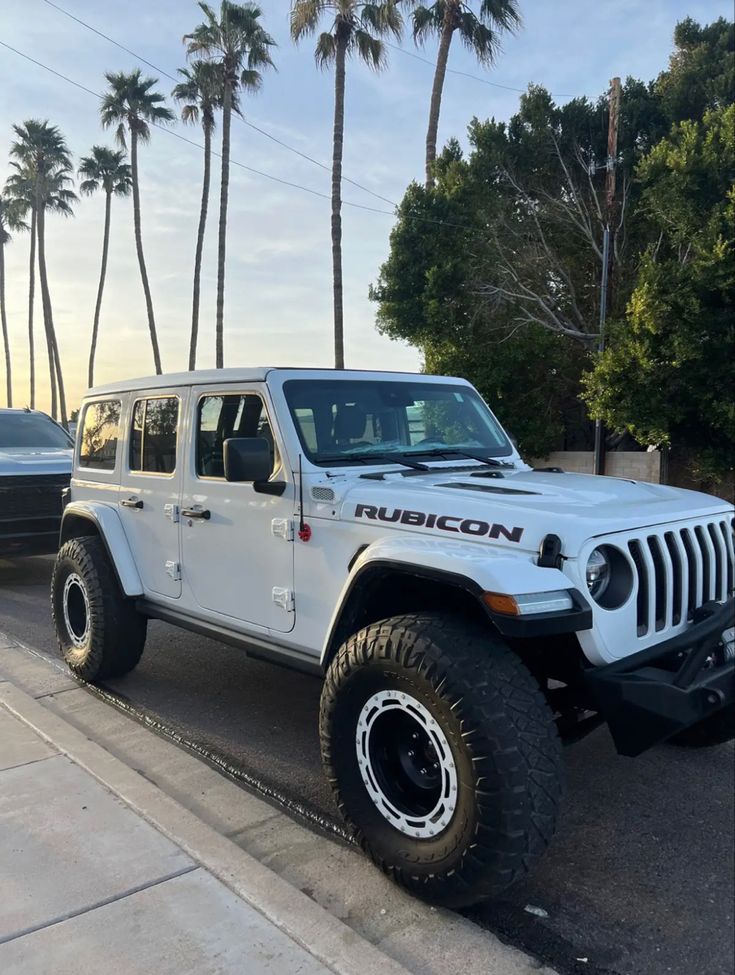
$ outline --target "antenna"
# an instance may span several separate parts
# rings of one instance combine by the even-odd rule
[[[299,452],[298,463],[299,489],[299,522],[298,535],[301,541],[306,542],[310,540],[312,533],[310,526],[304,522],[304,516],[303,482],[302,465],[302,456]]]

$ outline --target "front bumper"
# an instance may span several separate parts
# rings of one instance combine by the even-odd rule
[[[618,752],[627,756],[635,756],[722,709],[735,707],[735,657],[726,654],[723,644],[723,631],[733,626],[735,615],[735,597],[723,603],[708,602],[698,610],[689,629],[667,641],[605,666],[589,670],[585,677],[597,709],[608,725]]]

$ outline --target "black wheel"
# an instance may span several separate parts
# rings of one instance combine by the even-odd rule
[[[132,670],[138,663],[145,644],[147,620],[136,611],[134,604],[123,596],[101,540],[96,536],[72,539],[64,544],[58,553],[53,570],[51,594],[52,610],[58,644],[69,667],[77,676],[92,682],[121,676]]]
[[[500,640],[484,629],[454,618],[424,613],[387,619],[360,630],[343,645],[328,670],[321,698],[320,733],[323,761],[340,809],[364,850],[400,885],[435,903],[458,908],[497,895],[526,874],[543,853],[553,835],[563,789],[562,751],[552,714],[537,684],[518,657]]]
[[[676,745],[693,748],[709,747],[725,743],[735,738],[735,707],[726,707],[672,737],[669,741]]]

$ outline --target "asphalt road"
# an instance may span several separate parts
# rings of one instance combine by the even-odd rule
[[[467,913],[470,918],[570,975],[585,972],[597,975],[732,975],[735,968],[733,905],[735,754],[732,744],[696,751],[661,745],[635,760],[616,756],[606,731],[601,729],[567,750],[567,797],[561,828],[535,875],[498,902]],[[237,650],[159,623],[152,623],[142,662],[133,674],[106,687],[121,707],[159,723],[162,733],[176,736],[242,781],[277,800],[322,828],[340,830],[339,819],[321,773],[316,726],[320,681],[249,659]],[[52,559],[39,558],[0,563],[0,629],[49,656],[57,656],[47,601]],[[543,910],[545,918],[525,911],[527,904]]]

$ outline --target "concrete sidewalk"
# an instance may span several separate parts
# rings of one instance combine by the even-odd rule
[[[551,970],[460,915],[424,904],[395,886],[354,847],[314,831],[235,782],[173,741],[123,712],[103,694],[78,683],[61,664],[0,634],[0,969],[2,973],[77,975],[182,975],[331,972],[340,975],[436,975],[459,971],[466,975],[552,975]]]
[[[52,970],[58,975],[143,972],[167,975],[218,973],[295,973],[322,975],[328,968],[159,832],[67,756],[61,754],[6,708],[0,707],[0,968],[4,975],[42,975]]]

